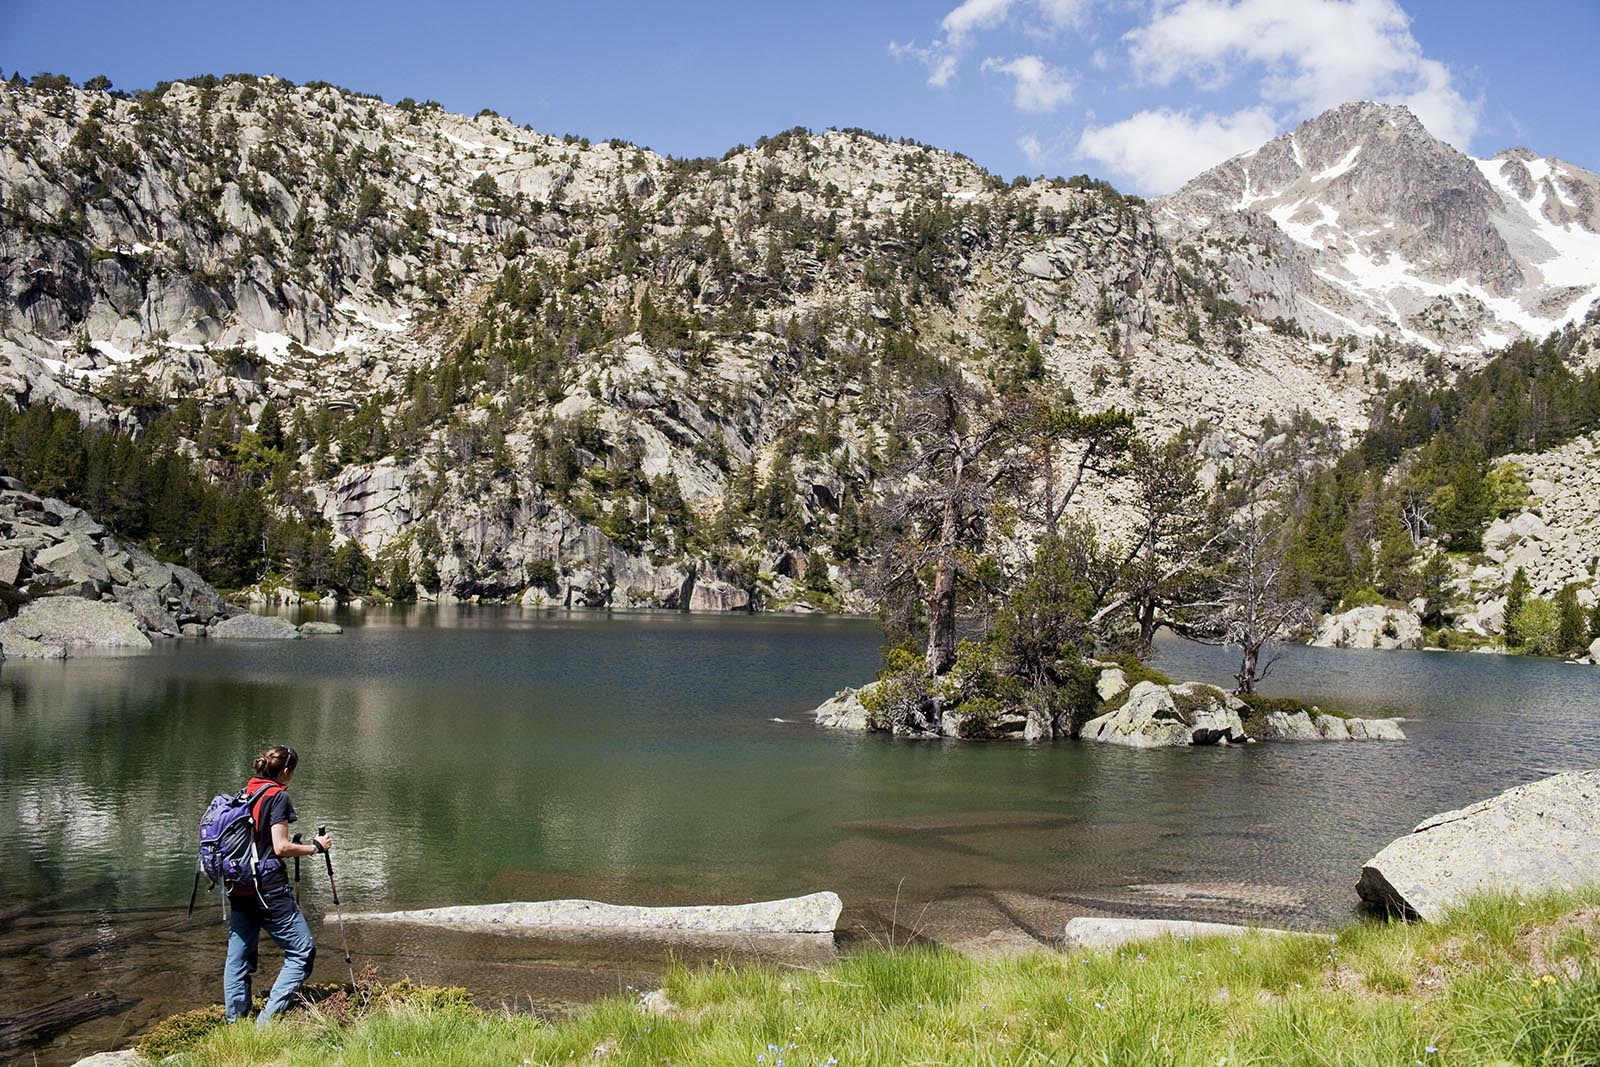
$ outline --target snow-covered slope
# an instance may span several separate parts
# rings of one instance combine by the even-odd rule
[[[1472,159],[1432,137],[1406,108],[1354,102],[1332,110],[1254,150],[1208,171],[1156,205],[1158,223],[1170,239],[1191,249],[1222,276],[1231,295],[1260,316],[1289,318],[1313,331],[1370,337],[1385,334],[1437,350],[1475,353],[1524,335],[1537,337],[1585,315],[1600,295],[1600,175],[1517,148],[1487,160]]]

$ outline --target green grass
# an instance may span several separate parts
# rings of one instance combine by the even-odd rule
[[[1368,920],[1329,936],[1171,939],[1111,951],[979,961],[940,950],[914,949],[853,955],[816,970],[717,967],[671,970],[665,982],[668,1011],[650,1015],[633,998],[612,998],[548,1025],[522,1015],[479,1011],[454,996],[415,989],[379,996],[364,1010],[351,1003],[313,1005],[262,1032],[251,1026],[185,1029],[186,1049],[169,1062],[185,1065],[418,1065],[663,1064],[756,1067],[877,1064],[1044,1065],[1377,1065],[1600,1064],[1600,890],[1523,900],[1507,897],[1481,898],[1437,926]]]

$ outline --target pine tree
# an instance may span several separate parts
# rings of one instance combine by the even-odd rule
[[[404,555],[399,555],[393,560],[388,579],[388,594],[397,603],[408,603],[415,600],[415,584],[412,577],[409,559]]]
[[[1503,631],[1507,648],[1514,648],[1522,645],[1522,638],[1517,625],[1517,618],[1526,602],[1532,586],[1523,567],[1517,567],[1510,584],[1503,615]]]
[[[359,596],[369,591],[371,564],[358,541],[348,540],[337,549],[333,556],[331,581],[337,591],[343,596]]]
[[[1597,596],[1595,603],[1592,608],[1590,613],[1588,627],[1588,635],[1591,641],[1600,640],[1600,596]]]
[[[280,417],[276,404],[269,400],[265,405],[257,424],[256,431],[264,449],[280,450],[284,443],[283,431]]]
[[[440,587],[440,577],[435,562],[431,556],[424,555],[417,568],[417,583],[430,593],[437,593]]]
[[[1420,577],[1420,595],[1426,600],[1422,620],[1425,624],[1431,626],[1443,626],[1445,613],[1450,601],[1450,581],[1452,572],[1448,558],[1444,552],[1435,549],[1423,566]]]
[[[1555,602],[1559,617],[1557,641],[1561,653],[1575,653],[1581,651],[1586,642],[1584,638],[1587,628],[1582,609],[1578,601],[1578,585],[1569,583],[1557,595]]]

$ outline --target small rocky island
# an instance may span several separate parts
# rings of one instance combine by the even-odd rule
[[[190,568],[161,561],[137,545],[124,544],[87,512],[57,499],[31,494],[20,481],[0,477],[0,620],[0,649],[4,658],[63,659],[85,649],[151,649],[153,638],[292,638],[339,631],[335,624],[313,622],[297,627],[284,619],[253,615],[233,604]]]
[[[1099,701],[1077,731],[1050,730],[1037,718],[1020,709],[999,714],[991,739],[1036,741],[1058,736],[1135,748],[1150,748],[1240,744],[1267,741],[1405,740],[1399,719],[1363,719],[1289,702],[1255,698],[1248,702],[1215,686],[1197,682],[1173,683],[1161,677],[1135,679],[1127,664],[1089,660],[1095,672],[1094,691]],[[861,687],[845,689],[818,707],[813,714],[817,725],[846,731],[903,733],[878,722],[871,709],[873,688],[882,683],[873,682]],[[967,736],[952,728],[944,736]]]

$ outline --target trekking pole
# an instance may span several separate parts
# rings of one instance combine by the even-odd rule
[[[300,884],[301,877],[300,858],[298,855],[294,857],[294,878],[295,886],[294,893],[297,906],[300,904]],[[293,843],[302,843],[302,835],[296,832],[291,839]]]
[[[330,888],[340,928],[344,957],[351,981],[351,985],[353,992],[357,985],[344,922],[333,871],[330,852],[324,849],[323,853],[330,882]],[[327,825],[320,825],[317,829],[317,837],[326,836]]]

